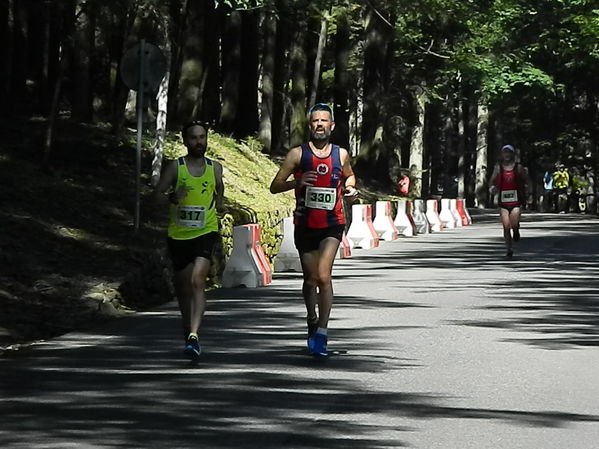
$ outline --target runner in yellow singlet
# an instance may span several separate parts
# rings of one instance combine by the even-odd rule
[[[170,162],[166,167],[156,188],[157,198],[167,195],[171,204],[167,242],[175,273],[174,281],[178,302],[182,317],[186,342],[184,352],[193,360],[197,359],[201,352],[198,335],[205,308],[205,296],[204,292],[213,254],[219,239],[217,211],[222,211],[224,189],[221,164],[205,157],[208,127],[194,121],[184,126],[182,132],[183,140],[189,152],[186,156]]]

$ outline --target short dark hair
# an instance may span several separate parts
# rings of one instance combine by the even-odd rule
[[[334,114],[333,109],[329,104],[323,103],[318,103],[314,105],[308,110],[308,119],[310,119],[313,112],[320,111],[324,111],[329,112],[331,116],[331,120],[334,121]]]
[[[203,127],[207,134],[209,131],[209,126],[207,123],[199,121],[192,121],[186,123],[182,126],[181,133],[183,138],[185,138],[188,130],[194,126],[199,126]]]

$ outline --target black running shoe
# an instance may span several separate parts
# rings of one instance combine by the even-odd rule
[[[513,239],[516,243],[517,242],[520,240],[520,234],[519,229],[513,229]]]
[[[507,250],[506,257],[509,259],[511,259],[513,255],[513,251],[514,250],[511,249]]]

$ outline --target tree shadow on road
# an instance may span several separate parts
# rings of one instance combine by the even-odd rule
[[[497,303],[483,308],[498,312],[499,318],[476,321],[459,321],[454,324],[506,329],[539,334],[539,338],[506,338],[507,341],[517,341],[548,349],[566,349],[574,347],[599,346],[599,304],[596,299],[599,288],[599,267],[596,260],[599,249],[599,236],[597,232],[597,223],[587,223],[568,224],[567,229],[556,229],[545,223],[528,225],[528,230],[545,231],[544,237],[527,237],[521,242],[514,260],[506,262],[502,275],[490,285],[485,286],[485,295]]]
[[[303,349],[304,313],[296,290],[274,288],[270,289],[232,289],[212,292],[203,341],[206,346],[205,358],[198,365],[191,365],[179,356],[182,346],[178,314],[173,305],[133,317],[119,320],[90,333],[71,334],[37,349],[33,355],[0,359],[3,420],[0,444],[3,448],[26,444],[29,448],[78,444],[94,447],[113,447],[302,448],[380,448],[403,447],[408,434],[416,430],[401,423],[408,419],[424,420],[453,418],[501,421],[512,425],[553,428],[567,426],[577,422],[599,422],[598,416],[550,411],[530,411],[460,407],[452,404],[460,400],[438,393],[406,393],[375,388],[364,379],[374,375],[401,376],[402,370],[419,368],[418,361],[360,351],[342,353],[324,361],[307,356]],[[336,330],[339,340],[368,341],[381,326]],[[370,300],[357,297],[344,297],[345,301],[366,304]],[[392,329],[401,333],[400,325]]]

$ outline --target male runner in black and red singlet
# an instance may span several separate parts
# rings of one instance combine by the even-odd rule
[[[309,142],[290,150],[272,182],[270,190],[273,194],[295,189],[296,200],[294,241],[299,253],[303,272],[303,284],[302,291],[307,311],[308,335],[308,349],[311,354],[323,356],[327,356],[327,328],[333,301],[333,293],[331,276],[333,263],[336,256],[345,226],[345,220],[343,212],[343,196],[353,201],[358,194],[356,187],[356,179],[350,164],[350,157],[347,150],[330,143],[330,137],[335,125],[331,107],[325,104],[317,104],[310,109],[308,116],[311,136]]]
[[[515,148],[511,145],[506,145],[501,148],[500,158],[491,177],[492,189],[499,193],[500,218],[503,226],[503,232],[507,253],[507,257],[511,258],[513,254],[512,241],[518,242],[520,238],[520,226],[521,206],[526,204],[526,188],[528,184],[526,170],[516,162]]]

